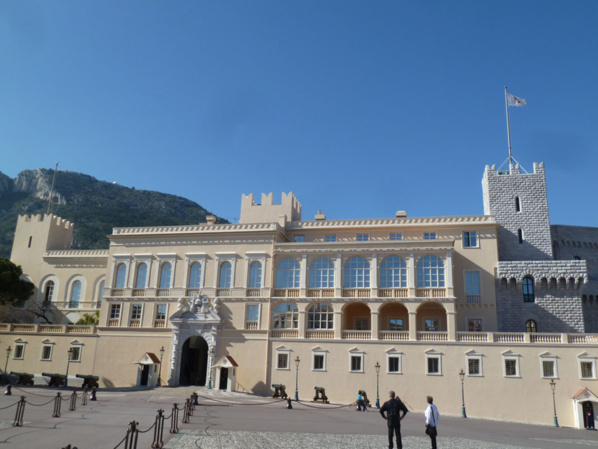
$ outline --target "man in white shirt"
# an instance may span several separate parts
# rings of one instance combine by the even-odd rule
[[[427,401],[428,405],[425,411],[425,416],[426,434],[430,436],[431,440],[431,445],[432,449],[437,449],[436,436],[437,438],[437,427],[439,419],[439,413],[437,407],[433,403],[433,396],[427,396]]]

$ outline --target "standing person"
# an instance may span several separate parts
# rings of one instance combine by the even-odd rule
[[[402,442],[400,430],[400,421],[404,418],[408,411],[407,408],[399,398],[395,398],[395,391],[389,391],[389,400],[384,403],[380,410],[382,417],[387,420],[389,445],[389,449],[393,449],[393,431],[396,437],[397,449],[402,449]]]
[[[361,393],[362,392],[358,392],[357,405],[358,403],[358,411],[362,411],[366,412],[367,411],[366,404]]]
[[[425,411],[425,421],[426,429],[425,433],[430,436],[432,449],[437,449],[437,444],[436,440],[437,434],[437,426],[439,419],[439,413],[437,407],[433,403],[433,396],[427,396],[427,401],[428,405]]]

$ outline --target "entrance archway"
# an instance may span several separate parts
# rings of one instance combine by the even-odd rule
[[[179,385],[185,386],[190,385],[201,386],[205,386],[206,382],[207,367],[208,361],[208,344],[201,336],[192,336],[186,340],[182,347],[180,368]]]

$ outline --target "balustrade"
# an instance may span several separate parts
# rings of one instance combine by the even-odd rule
[[[448,341],[448,336],[447,332],[437,332],[421,331],[417,331],[417,341],[424,341],[439,342]]]
[[[334,339],[334,330],[307,330],[306,333],[306,338],[309,339]]]
[[[355,340],[370,340],[371,338],[371,331],[367,330],[368,331],[362,330],[343,330],[342,333],[342,338],[344,339]]]
[[[380,331],[379,339],[381,340],[388,341],[408,341],[409,339],[409,332],[407,331]]]
[[[275,329],[271,331],[271,337],[274,338],[298,338],[298,330],[294,329]]]

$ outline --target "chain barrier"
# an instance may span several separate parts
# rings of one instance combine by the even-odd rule
[[[52,413],[52,417],[57,418],[61,416],[61,400],[62,402],[61,392],[57,392],[56,394],[53,415]]]
[[[175,434],[179,432],[178,421],[178,411],[179,413],[178,403],[174,403],[171,415],[171,425],[170,432],[171,434]]]
[[[45,403],[41,404],[34,404],[27,401],[26,400],[27,404],[28,404],[32,406],[44,406],[54,401],[56,399],[51,399],[51,400]]]
[[[129,428],[127,434],[125,438],[125,444],[124,449],[137,449],[138,435],[139,433],[137,429],[138,422],[133,421],[129,424]]]
[[[72,395],[71,393],[70,402],[69,411],[76,411],[76,405],[78,396],[76,392],[77,391],[73,391]]]
[[[17,403],[14,403],[5,407],[0,408],[0,411],[5,410],[18,404],[20,402],[15,402]]]
[[[14,421],[12,425],[14,427],[22,427],[23,425],[23,419],[26,400],[25,402],[25,396],[21,396],[21,398],[18,404],[16,412]]]
[[[189,417],[190,417],[189,402],[190,402],[189,399],[187,399],[183,410],[183,417],[181,422],[184,423],[188,423],[190,422]]]
[[[164,409],[159,409],[157,413],[155,424],[154,434],[154,438],[151,447],[153,449],[160,449],[163,447],[164,419],[165,421],[164,414]]]
[[[240,403],[221,400],[201,395],[198,395],[199,397],[216,402],[225,404],[230,405],[237,405],[241,406],[248,405],[265,405],[282,402],[284,400],[282,399],[276,399],[272,401],[257,403]]]

